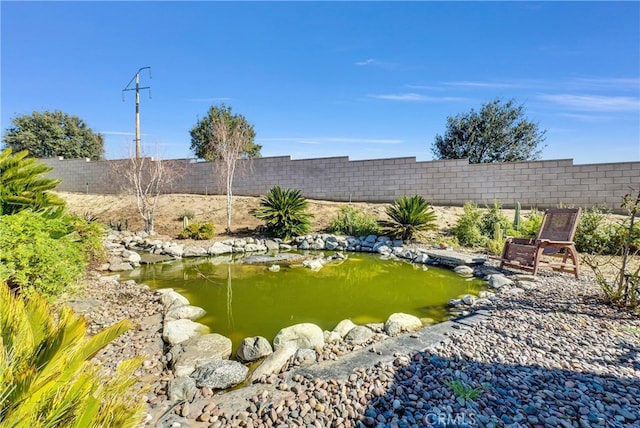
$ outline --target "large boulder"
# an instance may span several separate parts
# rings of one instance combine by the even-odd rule
[[[236,361],[223,360],[214,361],[198,368],[190,375],[196,382],[196,386],[200,388],[204,387],[208,387],[212,389],[225,389],[240,384],[245,380],[248,373],[248,368],[244,365]]]
[[[283,348],[290,348],[294,349],[305,348],[320,348],[324,346],[324,335],[322,329],[317,325],[310,323],[303,323],[284,328],[278,332],[273,341],[273,345],[275,350]]]
[[[186,319],[195,320],[200,318],[206,314],[206,312],[203,308],[191,305],[185,305],[181,306],[173,307],[166,312],[165,317],[165,321],[175,320],[180,319]]]
[[[166,322],[165,321],[162,335],[163,339],[169,344],[174,345],[185,341],[193,337],[194,337],[209,333],[209,328],[202,324],[186,319],[180,319]]]
[[[394,336],[406,331],[414,331],[422,328],[422,323],[420,319],[415,316],[407,314],[401,313],[394,313],[389,317],[385,323],[384,329],[386,334],[390,336]]]
[[[496,274],[492,275],[488,275],[488,282],[490,287],[494,289],[500,289],[506,286],[511,286],[515,283],[513,281],[502,274]]]
[[[373,331],[368,328],[364,326],[357,326],[352,328],[345,337],[345,341],[353,345],[359,345],[365,343],[370,340],[373,335]]]
[[[294,348],[285,347],[276,350],[264,359],[260,364],[253,372],[251,376],[251,381],[253,382],[263,376],[267,376],[272,374],[279,373],[292,356],[298,351]]]
[[[344,338],[349,332],[352,329],[357,326],[351,320],[347,319],[340,321],[333,330],[335,332],[339,334],[341,338]]]
[[[241,343],[236,353],[239,360],[246,362],[251,362],[270,355],[273,351],[271,345],[267,339],[260,336],[254,337],[246,337]]]
[[[194,337],[186,340],[176,345],[171,349],[172,361],[172,366],[176,376],[188,376],[198,367],[205,365],[213,361],[228,359],[232,351],[232,341],[228,338],[219,334],[214,333]]]
[[[180,294],[172,290],[170,290],[165,292],[161,292],[161,301],[164,306],[168,310],[178,307],[182,306],[189,305],[188,299]]]
[[[208,253],[212,255],[218,255],[232,253],[233,248],[229,245],[225,244],[221,242],[216,242],[208,249]]]

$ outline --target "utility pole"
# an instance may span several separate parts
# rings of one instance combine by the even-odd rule
[[[139,91],[142,89],[149,89],[150,91],[150,86],[140,87],[139,79],[139,75],[142,70],[149,69],[149,76],[151,79],[151,74],[150,67],[141,67],[136,73],[123,90],[123,102],[124,100],[124,92],[134,90],[136,91],[135,100],[136,103],[135,108],[135,121],[136,125],[135,132],[136,156],[136,160],[140,158],[140,130],[139,107],[140,102]],[[130,88],[131,83],[135,81],[135,88]]]

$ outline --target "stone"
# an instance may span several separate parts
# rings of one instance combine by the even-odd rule
[[[420,319],[412,315],[401,313],[394,313],[386,320],[384,328],[386,333],[390,336],[394,336],[402,332],[407,331],[413,331],[418,330],[422,327],[422,323]]]
[[[248,368],[242,364],[236,361],[226,360],[218,360],[207,364],[196,369],[190,376],[194,379],[198,388],[207,387],[213,389],[225,389],[240,384],[246,379],[248,372]]]
[[[279,272],[281,268],[280,267],[279,265],[271,265],[268,269],[269,271],[274,272]]]
[[[325,249],[328,250],[332,251],[337,249],[341,245],[336,241],[327,241],[325,244]]]
[[[241,344],[240,344],[236,353],[238,359],[244,362],[252,362],[269,355],[274,352],[272,346],[266,338],[259,336],[249,337],[242,340]]]
[[[324,335],[324,339],[325,343],[334,343],[340,341],[342,338],[338,332],[325,330],[323,333]]]
[[[189,376],[196,368],[217,360],[228,359],[232,351],[232,341],[228,338],[222,335],[216,333],[212,333],[190,338],[174,346],[171,350],[172,358],[171,363],[176,376]]]
[[[138,253],[134,251],[124,250],[121,255],[124,261],[128,262],[129,263],[133,266],[138,266],[140,265],[141,257]]]
[[[191,305],[174,306],[166,312],[165,317],[166,321],[181,319],[186,319],[195,320],[200,318],[204,316],[206,312],[203,308]]]
[[[344,338],[349,332],[352,329],[357,326],[351,320],[347,319],[340,321],[333,330],[334,332],[338,333],[341,338]]]
[[[302,323],[281,329],[274,338],[273,343],[274,350],[285,348],[299,349],[300,348],[320,348],[324,346],[324,335],[322,329],[317,325],[310,323]]]
[[[188,299],[175,291],[172,290],[162,294],[161,301],[167,310],[181,306],[189,305]]]
[[[317,353],[313,349],[299,349],[295,352],[294,357],[297,363],[303,366],[307,366],[316,363],[317,359]]]
[[[208,254],[207,249],[197,246],[188,246],[184,248],[183,257],[197,257],[204,256]]]
[[[470,277],[474,275],[474,269],[468,266],[464,265],[459,265],[461,266],[457,266],[452,270],[458,274],[464,277]]]
[[[320,270],[324,265],[323,260],[319,259],[315,259],[311,260],[306,260],[302,262],[302,266],[303,266],[315,271]]]
[[[277,349],[263,360],[258,367],[256,367],[251,376],[250,380],[253,382],[263,376],[267,376],[272,374],[279,373],[289,360],[295,353],[297,349],[293,348],[285,347]]]
[[[506,286],[511,286],[514,282],[508,278],[504,275],[500,274],[496,274],[488,276],[488,282],[490,287],[494,289],[499,289]]]
[[[352,328],[345,337],[345,341],[353,345],[359,345],[365,343],[373,337],[373,331],[368,328],[364,326],[357,326]]]
[[[470,295],[466,294],[468,295],[464,295],[461,300],[464,304],[469,306],[473,305],[475,300],[476,300],[474,296]]]
[[[212,255],[218,255],[232,253],[232,246],[225,244],[221,242],[216,242],[208,249],[208,253]]]
[[[280,248],[280,244],[276,241],[271,239],[267,239],[264,241],[264,245],[267,249],[267,251],[278,251]]]
[[[163,340],[172,345],[177,344],[194,337],[209,333],[208,327],[199,323],[186,319],[180,319],[166,322],[165,321],[162,336]]]
[[[168,387],[168,396],[169,400],[175,402],[183,400],[189,401],[193,400],[197,391],[196,382],[193,378],[189,377],[177,377],[169,382]]]
[[[184,246],[179,244],[170,244],[164,246],[162,252],[173,257],[178,258],[182,257],[184,253]]]
[[[430,257],[426,254],[418,254],[413,260],[414,263],[419,264],[425,264],[428,262],[429,258]]]

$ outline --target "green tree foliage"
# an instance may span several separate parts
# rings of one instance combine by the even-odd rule
[[[5,283],[29,296],[37,291],[48,296],[55,296],[75,286],[84,273],[84,268],[89,262],[102,256],[104,251],[101,239],[102,235],[101,226],[96,223],[89,223],[78,217],[49,218],[28,210],[12,215],[0,217],[0,282]]]
[[[210,223],[202,222],[197,222],[186,225],[182,232],[177,235],[178,239],[184,239],[205,240],[212,239],[215,234],[215,228],[214,224]]]
[[[380,223],[390,235],[405,240],[410,240],[421,233],[437,229],[436,219],[436,215],[428,202],[421,195],[415,195],[410,197],[406,195],[395,200],[393,204],[387,208],[386,212],[390,219],[381,221]]]
[[[260,207],[252,211],[251,214],[260,219],[265,221],[268,235],[285,239],[289,239],[294,236],[304,235],[310,231],[310,219],[312,215],[306,212],[308,205],[307,200],[301,195],[301,191],[296,189],[283,189],[278,186],[273,186],[266,195],[261,197]]]
[[[46,165],[38,162],[33,158],[29,158],[26,150],[13,154],[11,147],[0,152],[0,215],[10,215],[26,209],[37,211],[44,211],[51,215],[60,214],[64,205],[64,201],[49,192],[59,184],[60,180],[41,177],[53,169]]]
[[[15,117],[12,121],[13,126],[6,130],[3,140],[5,145],[16,151],[28,150],[32,157],[41,158],[60,156],[70,159],[75,158],[88,158],[96,160],[102,158],[104,154],[104,140],[101,134],[93,132],[84,121],[79,118],[60,111],[45,111],[41,112],[34,112],[30,115],[22,115]]]
[[[432,150],[436,159],[461,159],[468,158],[470,163],[484,163],[511,162],[538,159],[541,151],[536,149],[544,140],[545,131],[538,128],[538,124],[530,122],[524,118],[524,107],[516,104],[514,100],[503,102],[498,98],[483,105],[479,112],[472,110],[468,113],[447,118],[447,128],[444,136],[436,135]]]
[[[190,148],[197,158],[208,160],[222,160],[228,149],[229,140],[225,134],[216,124],[222,123],[226,125],[223,127],[231,133],[235,132],[243,135],[243,139],[239,152],[240,157],[252,158],[259,157],[262,146],[254,143],[255,135],[254,127],[247,120],[244,116],[237,114],[233,114],[231,108],[222,104],[219,106],[212,106],[205,117],[199,120],[190,132],[191,140],[191,144]]]
[[[329,229],[333,233],[354,236],[364,236],[373,234],[376,235],[380,233],[380,228],[376,219],[372,216],[352,206],[343,206],[331,223]]]
[[[122,321],[87,339],[86,321],[76,315],[67,307],[62,307],[56,314],[44,298],[36,293],[26,298],[11,291],[5,284],[0,282],[0,427],[24,428],[47,427],[141,427],[146,406],[142,400],[141,390],[133,388],[138,380],[131,375],[143,360],[138,358],[122,362],[115,375],[107,378],[99,374],[100,366],[90,362],[91,358],[114,339],[132,327],[127,319]]]

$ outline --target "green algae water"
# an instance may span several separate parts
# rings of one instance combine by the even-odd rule
[[[476,294],[485,287],[485,281],[463,278],[448,269],[414,264],[398,260],[383,260],[377,255],[362,253],[349,253],[348,259],[340,262],[330,262],[317,272],[299,265],[284,266],[277,272],[268,271],[268,265],[245,264],[230,257],[184,259],[165,264],[147,265],[123,275],[121,279],[133,279],[154,288],[172,288],[189,299],[191,304],[206,309],[207,315],[197,321],[209,326],[211,331],[230,337],[235,350],[244,337],[260,335],[272,340],[279,330],[290,325],[307,322],[314,323],[326,330],[332,330],[342,319],[350,319],[357,324],[384,322],[392,313],[401,312],[414,315],[428,322],[440,322],[448,318],[447,304],[449,299],[465,294]]]

